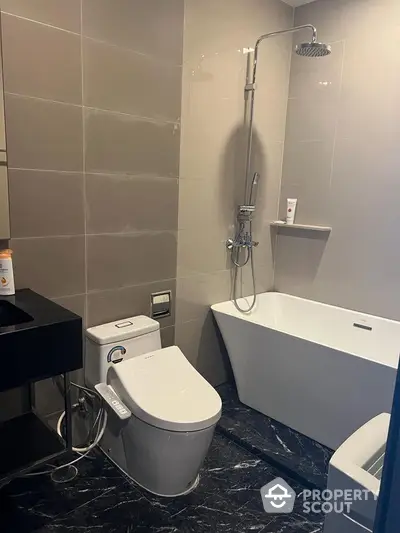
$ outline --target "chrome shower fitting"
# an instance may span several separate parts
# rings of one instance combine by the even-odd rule
[[[246,224],[249,224],[251,226],[252,219],[255,212],[255,205],[239,205],[237,214],[238,230],[235,238],[226,240],[226,245],[227,249],[232,251],[232,254],[235,251],[239,252],[240,249],[246,249],[249,251],[253,248],[258,246],[259,242],[253,241],[252,238],[252,232],[250,226],[250,231],[245,231]],[[232,261],[236,264],[235,260]]]
[[[253,241],[249,232],[244,233],[246,234],[240,234],[234,239],[228,239],[226,242],[226,246],[228,250],[241,249],[245,249],[249,250],[259,245],[259,241]]]
[[[233,297],[234,306],[241,312],[250,313],[256,304],[256,284],[253,249],[259,244],[252,239],[252,220],[255,209],[258,184],[260,176],[255,171],[250,185],[250,174],[252,159],[254,114],[258,59],[260,45],[264,40],[278,36],[294,33],[304,30],[311,31],[312,35],[311,40],[296,46],[295,51],[299,56],[311,58],[324,57],[331,54],[331,47],[327,44],[318,42],[316,28],[311,23],[262,35],[256,42],[254,49],[253,71],[249,70],[246,81],[245,89],[249,102],[249,113],[245,176],[245,192],[243,205],[238,206],[237,221],[238,228],[235,238],[225,242],[231,253],[231,259],[234,266]],[[238,270],[251,262],[253,289],[253,299],[245,310],[239,305],[237,292]],[[240,252],[244,250],[244,258]],[[247,226],[248,230],[244,231]]]
[[[255,212],[255,205],[239,205],[238,207],[237,220],[239,223],[244,222],[248,222],[252,221],[253,215]]]

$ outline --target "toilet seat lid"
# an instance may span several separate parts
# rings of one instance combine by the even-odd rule
[[[138,356],[121,362],[113,367],[110,377],[110,384],[136,417],[147,423],[159,428],[174,431],[194,431],[212,427],[220,418],[222,405],[220,397],[216,391],[195,369],[189,362],[177,346],[173,346]]]

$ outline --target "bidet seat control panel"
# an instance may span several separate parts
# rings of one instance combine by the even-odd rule
[[[105,401],[112,409],[122,421],[123,420],[131,417],[131,413],[127,406],[121,402],[119,398],[111,388],[105,383],[100,383],[96,385],[95,384],[95,388]]]

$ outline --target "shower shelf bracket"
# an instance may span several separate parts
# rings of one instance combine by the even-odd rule
[[[290,229],[295,230],[312,231],[329,233],[332,231],[332,227],[326,226],[315,225],[293,224],[287,224],[286,222],[278,220],[280,221],[274,221],[269,224],[273,227]]]

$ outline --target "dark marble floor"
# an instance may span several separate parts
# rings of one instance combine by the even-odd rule
[[[278,422],[246,406],[239,401],[235,386],[230,384],[225,384],[217,388],[223,400],[223,414],[217,429],[226,436],[298,480],[307,487],[325,488],[327,481],[328,464],[333,453],[330,449]]]
[[[269,515],[264,512],[260,495],[260,488],[276,477],[283,476],[299,496],[304,487],[266,462],[217,432],[201,474],[201,481],[196,490],[187,496],[173,499],[155,497],[127,481],[114,466],[100,454],[94,460],[81,462],[79,466],[80,474],[72,483],[54,485],[48,477],[18,479],[0,491],[1,531],[5,533],[52,533],[104,532],[111,533],[151,532],[158,533],[248,532],[259,533],[318,533],[322,531],[322,516],[307,515],[302,512],[301,499],[297,498],[294,511],[287,515]]]
[[[323,446],[279,423],[241,404],[233,385],[226,384],[218,388],[223,400],[223,415],[201,473],[200,483],[194,492],[184,497],[168,499],[153,496],[130,482],[100,452],[91,460],[79,462],[79,477],[67,484],[55,484],[46,476],[18,479],[0,491],[0,531],[6,533],[65,533],[91,532],[124,533],[136,532],[173,533],[233,532],[278,533],[322,533],[322,517],[303,514],[301,500],[297,499],[293,513],[286,515],[268,515],[263,511],[260,488],[277,477],[283,477],[293,488],[298,496],[307,487],[325,487],[328,462],[332,452]]]

